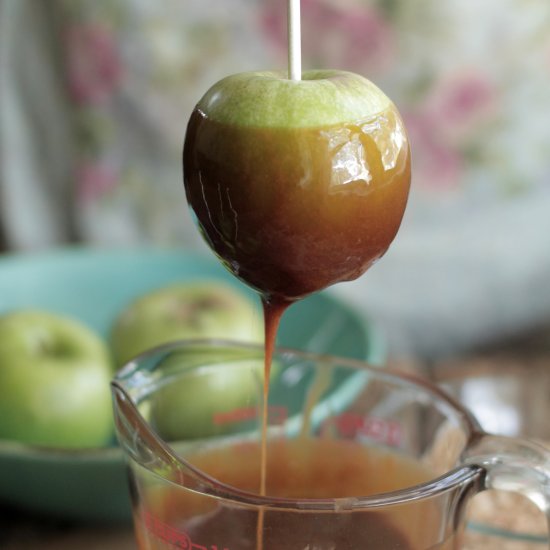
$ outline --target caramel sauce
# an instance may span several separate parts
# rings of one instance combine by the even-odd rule
[[[353,498],[388,492],[416,485],[434,478],[434,472],[418,462],[396,454],[362,446],[354,442],[330,439],[302,438],[294,440],[270,440],[268,450],[266,495],[296,499],[340,499],[341,509],[316,511],[298,510],[271,507],[262,511],[264,529],[262,543],[265,550],[303,550],[307,548],[325,550],[426,550],[454,550],[460,548],[456,534],[450,534],[442,541],[441,518],[446,512],[429,499],[404,506],[359,511],[352,508]],[[180,487],[150,484],[150,494],[143,495],[149,516],[143,519],[136,509],[138,539],[143,549],[154,550],[174,548],[165,541],[178,538],[169,533],[184,534],[192,543],[192,547],[222,550],[257,550],[257,541],[254,535],[260,512],[245,506],[220,504],[216,498],[197,494]],[[258,442],[235,446],[214,448],[185,458],[202,471],[223,483],[244,491],[255,492],[262,474],[259,457],[262,451]]]
[[[410,177],[410,155],[404,127],[393,109],[365,122],[334,127],[286,129],[236,127],[217,123],[196,110],[190,118],[184,150],[184,180],[188,202],[197,217],[200,229],[213,250],[231,272],[271,301],[291,302],[339,282],[357,278],[385,253],[398,231],[408,196]]]

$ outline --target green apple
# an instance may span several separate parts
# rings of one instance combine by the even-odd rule
[[[106,345],[92,330],[75,319],[39,310],[21,310],[6,313],[0,317],[0,438],[43,446],[70,448],[97,447],[107,443],[113,433],[112,409],[109,383],[112,375],[111,359]]]
[[[264,334],[262,319],[258,306],[240,292],[226,284],[213,280],[209,281],[179,283],[154,290],[139,297],[128,305],[114,321],[111,333],[111,344],[117,365],[121,365],[145,351],[163,344],[179,340],[214,338],[258,343],[263,342]]]
[[[130,303],[114,321],[111,336],[112,347],[118,364],[121,365],[147,351],[164,344],[200,339],[221,339],[256,344],[263,344],[264,336],[262,314],[258,305],[234,287],[216,280],[178,283],[146,293]],[[207,345],[188,345],[184,344],[162,363],[162,371],[173,370],[174,376],[170,375],[170,384],[158,390],[152,399],[141,406],[140,411],[162,436],[168,440],[198,438],[221,434],[232,430],[237,423],[217,421],[233,411],[256,406],[258,384],[263,378],[263,353],[242,351],[236,356],[224,348],[218,348]],[[237,364],[244,352],[246,359]],[[277,373],[277,365],[273,365],[272,373]],[[250,360],[250,353],[254,353],[256,358]]]
[[[330,70],[304,71],[301,80],[289,80],[285,73],[270,71],[247,72],[231,75],[221,80],[209,89],[199,102],[197,108],[215,121],[227,124],[259,128],[296,128],[333,126],[351,122],[364,121],[385,111],[393,105],[390,99],[372,82],[360,75],[346,71]]]
[[[246,283],[274,301],[291,302],[334,284],[358,278],[385,253],[398,231],[407,202],[410,180],[410,153],[405,127],[396,107],[382,91],[366,78],[348,71],[306,71],[300,81],[286,79],[285,74],[273,72],[249,72],[230,76],[213,85],[198,103],[188,123],[183,153],[183,174],[187,199],[205,239],[227,268]]]
[[[264,368],[263,352],[256,352],[253,359],[247,351],[243,349],[239,359],[234,352],[205,347],[177,351],[164,360],[160,369],[177,373],[177,378],[155,392],[153,397],[146,405],[146,415],[154,429],[165,439],[169,441],[210,437],[231,433],[236,430],[249,429],[258,425],[260,414],[258,405],[261,401]]]

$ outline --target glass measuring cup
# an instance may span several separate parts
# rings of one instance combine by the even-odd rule
[[[136,534],[140,549],[252,550],[395,550],[460,549],[465,510],[471,497],[488,488],[515,490],[531,498],[546,514],[550,497],[550,455],[544,448],[527,441],[484,433],[470,413],[438,388],[412,377],[372,368],[358,361],[285,350],[277,351],[267,410],[269,419],[268,440],[267,495],[258,495],[260,470],[259,429],[262,406],[263,348],[226,342],[196,341],[164,346],[139,357],[119,372],[112,384],[117,435],[128,459]]]

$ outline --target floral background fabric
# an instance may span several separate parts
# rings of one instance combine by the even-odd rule
[[[342,68],[364,74],[385,90],[400,108],[410,135],[413,157],[413,178],[411,198],[402,230],[388,255],[361,280],[335,289],[381,322],[391,324],[394,336],[402,333],[401,343],[434,353],[453,346],[462,347],[550,318],[550,130],[550,2],[539,0],[302,0],[303,68]],[[2,62],[0,138],[3,172],[0,182],[1,226],[13,250],[34,250],[78,240],[99,246],[152,244],[204,248],[186,207],[181,175],[181,154],[185,125],[195,103],[211,84],[226,74],[245,70],[286,67],[286,2],[282,0],[165,0],[159,3],[142,0],[54,0],[41,4],[30,0],[0,0]]]

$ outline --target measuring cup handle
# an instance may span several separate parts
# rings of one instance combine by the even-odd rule
[[[485,471],[483,489],[493,489],[517,492],[527,497],[546,515],[550,538],[550,450],[535,442],[523,439],[486,434],[480,434],[474,444],[469,446],[465,459],[467,464],[477,465]]]

